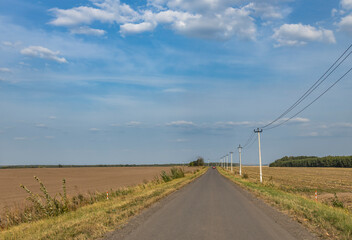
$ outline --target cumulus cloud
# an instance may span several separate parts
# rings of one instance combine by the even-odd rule
[[[291,11],[291,10],[287,8],[283,9],[277,6],[274,6],[264,2],[259,2],[261,3],[250,3],[246,6],[244,7],[247,9],[253,11],[254,15],[263,19],[280,19],[284,18],[284,16],[289,14]]]
[[[81,26],[83,27],[79,27],[71,29],[70,32],[73,34],[77,34],[90,35],[101,36],[107,33],[105,32],[107,31],[99,29],[95,29],[85,26]]]
[[[8,73],[13,72],[8,68],[0,68],[0,72]]]
[[[67,60],[63,57],[59,57],[60,52],[58,51],[55,52],[47,48],[40,46],[30,46],[21,50],[21,54],[28,56],[51,60],[55,61],[59,63],[67,63]]]
[[[343,8],[348,10],[351,9],[352,9],[352,0],[341,0],[341,2],[340,3]]]
[[[127,23],[120,26],[120,31],[121,35],[132,34],[143,33],[141,32],[152,31],[156,26],[157,25],[149,22],[143,22],[141,23],[136,23],[138,24],[131,23]]]
[[[171,0],[167,1],[162,0],[148,1],[147,7],[153,6],[154,8],[140,9],[136,11],[126,4],[121,4],[119,0],[92,0],[92,6],[81,6],[69,9],[62,9],[54,8],[49,11],[56,17],[48,23],[57,26],[61,26],[68,27],[72,33],[79,34],[104,35],[104,30],[88,28],[88,25],[96,21],[103,23],[120,24],[120,35],[136,34],[153,31],[159,25],[164,25],[178,33],[193,37],[213,39],[228,39],[235,36],[241,39],[255,39],[256,29],[255,20],[249,15],[253,14],[265,18],[282,18],[279,8],[266,4],[252,4],[242,7],[233,7],[239,3],[236,1],[214,0]]]
[[[49,10],[56,18],[49,23],[57,26],[67,26],[65,27],[76,26],[82,24],[89,24],[95,21],[106,23],[124,23],[133,21],[138,20],[139,14],[135,11],[127,4],[121,4],[119,0],[108,0],[102,1],[96,0],[92,0],[94,7],[86,6],[82,6],[69,9],[62,9],[54,8]]]
[[[190,121],[178,120],[180,121],[173,121],[169,123],[166,123],[166,126],[177,127],[193,127],[197,125]]]
[[[336,41],[333,32],[330,30],[324,29],[322,28],[318,29],[312,26],[300,24],[285,24],[278,28],[274,29],[273,40],[274,38],[277,42],[276,46],[291,46],[304,45],[310,42],[316,42],[335,43]]]
[[[342,18],[340,22],[338,23],[338,27],[339,25],[340,30],[347,32],[352,33],[352,14],[350,15],[348,15]]]

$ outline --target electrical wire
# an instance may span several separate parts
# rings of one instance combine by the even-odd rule
[[[278,127],[287,122],[293,118],[295,117],[306,109],[319,99],[321,97],[333,87],[341,80],[350,72],[352,71],[352,66],[350,69],[337,80],[328,88],[322,93],[317,97],[310,103],[298,112],[291,117],[282,122],[281,123],[274,126],[270,128],[265,129],[268,130]]]
[[[252,133],[249,138],[248,138],[246,142],[242,147],[243,148],[245,148],[249,145],[253,138],[255,134],[253,131]]]
[[[251,143],[246,146],[246,149],[250,148],[256,141],[257,143],[257,138],[254,138]]]
[[[284,112],[278,117],[271,122],[260,128],[264,129],[276,122],[293,110],[296,107],[304,100],[316,89],[336,70],[347,58],[351,55],[352,51],[344,57],[342,61],[339,60],[349,51],[349,50],[352,46],[352,43],[340,56],[329,68],[310,88],[292,105]],[[334,65],[338,64],[337,65],[337,66]],[[334,68],[333,69],[333,70],[330,69]]]

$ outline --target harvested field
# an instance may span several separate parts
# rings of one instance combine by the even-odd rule
[[[40,193],[39,185],[35,180],[33,176],[39,177],[45,185],[51,195],[54,195],[62,192],[62,179],[66,179],[67,193],[72,196],[89,192],[103,192],[122,187],[129,186],[141,183],[146,180],[150,180],[159,175],[162,170],[168,171],[171,167],[80,167],[78,168],[38,168],[16,169],[0,169],[0,212],[13,207],[19,208],[25,201],[28,194],[20,187],[20,183],[26,186],[35,193]],[[194,171],[198,167],[185,167],[185,171]]]
[[[335,198],[334,194],[336,193],[338,200],[342,202],[347,209],[352,212],[352,168],[314,168],[296,167],[298,168],[290,167],[263,167],[263,182],[266,184],[272,184],[284,191],[297,193],[313,200],[316,189],[318,193],[318,201],[321,201],[331,205]],[[259,167],[255,166],[246,166],[242,168],[242,174],[248,174],[248,180],[255,182],[259,182]],[[236,175],[239,171],[239,167],[235,167]]]

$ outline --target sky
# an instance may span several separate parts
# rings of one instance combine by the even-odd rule
[[[261,1],[227,0],[156,0],[136,1],[102,0],[68,0],[54,1],[0,0],[0,165],[43,164],[123,164],[182,163],[192,161],[201,155],[207,161],[217,161],[228,152],[234,152],[234,162],[238,162],[237,145],[244,145],[255,129],[269,123],[287,109],[320,77],[351,43],[352,31],[352,0],[313,0],[309,1],[273,0]],[[285,124],[271,130],[264,130],[261,136],[263,164],[267,164],[283,156],[312,155],[351,155],[352,133],[352,74],[349,74],[314,104]],[[312,95],[285,117],[290,117],[308,104],[351,67],[352,61],[349,57]],[[242,151],[243,164],[258,164],[258,144],[254,142]]]

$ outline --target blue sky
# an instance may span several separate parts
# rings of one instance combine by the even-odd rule
[[[255,128],[273,120],[298,99],[324,72],[351,43],[352,29],[352,0],[300,1],[270,0],[266,1],[176,0],[120,1],[116,0],[50,1],[0,0],[0,165],[17,164],[122,164],[188,162],[199,156],[215,161],[245,142]],[[263,163],[269,163],[285,155],[350,155],[352,131],[351,91],[352,87],[350,74],[321,99],[304,112],[283,126],[263,132],[262,139]],[[325,89],[352,65],[349,58],[301,107],[306,104]],[[243,161],[248,164],[257,164],[257,143],[243,151]]]

